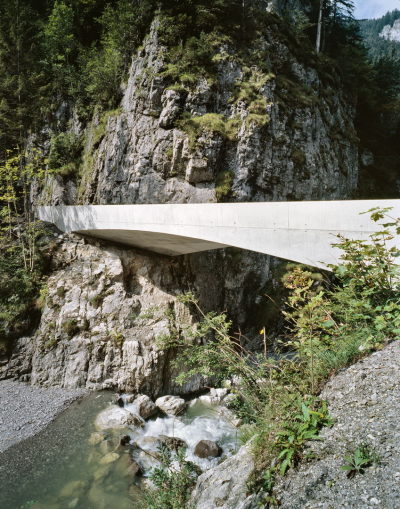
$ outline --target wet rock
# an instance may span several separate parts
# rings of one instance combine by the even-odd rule
[[[87,483],[85,481],[79,480],[75,480],[77,481],[71,481],[66,484],[61,490],[59,496],[62,498],[67,498],[79,496],[84,492],[87,487]]]
[[[118,460],[115,466],[115,473],[120,477],[128,477],[132,478],[142,473],[139,464],[134,460],[133,460],[129,454],[123,454]]]
[[[91,434],[88,440],[88,443],[91,445],[96,445],[103,441],[105,438],[106,437],[102,434],[97,432]]]
[[[164,435],[160,435],[158,438],[158,442],[162,444],[164,444],[171,450],[175,450],[175,451],[181,448],[186,448],[189,446],[188,445],[184,440],[177,437],[171,437]]]
[[[116,442],[111,439],[106,439],[102,441],[99,446],[99,449],[102,454],[106,454],[114,451],[116,447]]]
[[[185,409],[187,405],[186,404],[185,400],[177,396],[170,395],[166,395],[157,399],[155,403],[158,408],[164,413],[168,415],[178,415],[182,413]]]
[[[103,465],[97,469],[94,473],[93,478],[96,481],[98,481],[106,478],[110,472],[111,468],[111,464],[106,464],[108,465]]]
[[[99,429],[122,428],[130,425],[137,426],[144,426],[144,422],[142,418],[132,413],[124,408],[122,408],[115,406],[111,406],[101,412],[100,412],[96,418],[95,423],[96,427]]]
[[[194,453],[197,457],[201,458],[218,457],[222,455],[222,450],[220,446],[215,442],[208,440],[201,440],[195,445]]]
[[[141,394],[134,399],[133,403],[136,407],[139,414],[143,419],[148,419],[154,416],[158,413],[158,409],[155,403],[146,395]]]
[[[115,462],[117,459],[118,461],[119,456],[118,454],[114,452],[110,452],[101,458],[99,463],[102,465],[106,465]]]
[[[125,446],[130,444],[131,438],[129,435],[123,435],[120,439],[120,444],[121,446]]]

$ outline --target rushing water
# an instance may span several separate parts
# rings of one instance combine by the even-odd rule
[[[139,478],[133,476],[131,466],[132,457],[137,461],[146,476],[157,463],[154,459],[157,448],[156,436],[163,435],[180,438],[188,444],[187,458],[196,463],[204,470],[216,464],[220,458],[210,460],[197,458],[192,452],[198,440],[207,439],[216,441],[222,446],[224,456],[236,451],[236,429],[219,415],[216,408],[196,400],[182,417],[158,417],[147,422],[144,428],[131,428],[108,433],[105,441],[92,440],[100,435],[94,433],[94,421],[97,414],[110,404],[113,395],[107,392],[91,395],[73,404],[42,432],[12,447],[0,456],[0,509],[142,509],[143,505]],[[140,448],[119,447],[119,437],[127,434],[131,435],[131,443],[135,442]],[[115,459],[108,464],[107,457]]]

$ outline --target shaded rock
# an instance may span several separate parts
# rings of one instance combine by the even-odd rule
[[[123,435],[120,439],[120,444],[121,446],[125,446],[130,444],[131,438],[129,435]]]
[[[121,428],[126,427],[130,425],[137,426],[144,426],[144,421],[137,415],[133,414],[129,411],[124,408],[122,408],[115,406],[111,406],[99,413],[95,420],[95,424],[98,429]]]
[[[141,469],[139,465],[136,461],[131,458],[130,454],[122,454],[115,465],[114,470],[116,474],[120,477],[134,477],[141,474]]]
[[[166,395],[157,399],[155,403],[158,408],[164,413],[168,415],[178,415],[182,413],[185,409],[187,405],[184,399],[177,396],[170,395]]]
[[[133,403],[136,407],[139,414],[143,419],[148,419],[154,416],[158,413],[158,409],[155,403],[146,395],[143,394],[138,396],[134,399]]]
[[[194,450],[194,454],[200,458],[219,457],[222,453],[222,448],[215,442],[208,440],[200,440],[196,445]]]
[[[243,505],[247,497],[247,482],[254,468],[254,462],[248,446],[243,446],[237,454],[227,459],[217,466],[203,473],[198,479],[190,501],[189,506],[198,509],[209,509],[218,507],[224,509],[237,509],[249,506]]]
[[[107,465],[107,464],[115,462],[119,458],[119,454],[118,454],[114,452],[110,452],[101,458],[99,463],[103,465]]]

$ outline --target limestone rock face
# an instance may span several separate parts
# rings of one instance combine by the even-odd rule
[[[245,67],[235,57],[233,48],[221,47],[217,52],[217,71],[214,84],[201,77],[187,90],[173,88],[163,73],[167,51],[158,40],[156,20],[142,47],[133,58],[120,108],[100,118],[96,115],[88,126],[73,127],[86,140],[79,182],[70,177],[49,177],[44,188],[36,193],[39,203],[51,204],[195,203],[199,202],[333,199],[350,197],[357,185],[358,153],[353,122],[354,108],[338,85],[334,85],[309,64],[299,61],[271,29],[267,30],[263,49],[271,72],[258,82],[257,71]],[[33,384],[140,392],[156,397],[165,394],[187,394],[204,386],[204,381],[196,379],[181,387],[175,384],[171,361],[174,354],[157,348],[157,338],[171,333],[168,316],[173,316],[178,330],[196,320],[176,297],[190,288],[197,296],[204,311],[227,310],[244,331],[252,326],[252,317],[265,315],[263,295],[277,261],[266,255],[232,248],[172,258],[67,236],[61,237],[48,282],[48,296],[38,329],[32,337],[19,340],[9,362],[0,364],[0,376],[30,380]],[[257,81],[258,103],[264,106],[262,113],[255,117],[246,99],[235,99],[236,89]],[[190,135],[178,120],[188,115],[197,122],[197,130]]]

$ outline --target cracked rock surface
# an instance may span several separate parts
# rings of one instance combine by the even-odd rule
[[[328,401],[330,413],[334,420],[334,425],[322,431],[323,441],[313,443],[307,452],[313,452],[314,458],[288,474],[277,490],[283,508],[298,509],[352,509],[369,508],[392,509],[400,508],[400,454],[399,450],[400,436],[400,342],[393,342],[384,348],[340,373],[329,382],[322,393],[322,397]],[[344,457],[351,454],[360,444],[365,444],[379,456],[379,462],[365,469],[365,473],[349,478],[341,468],[346,462]]]

